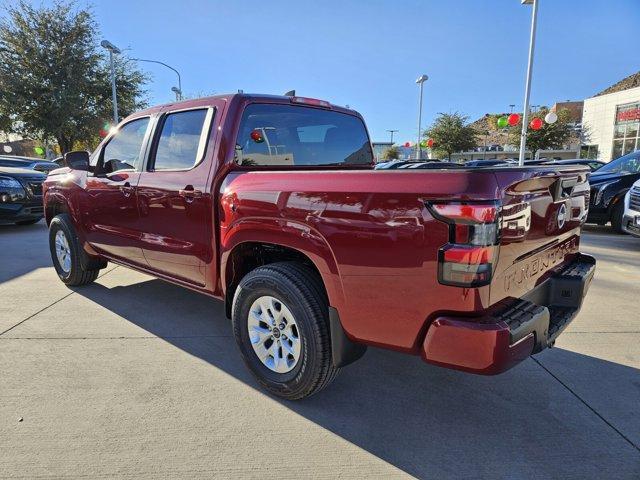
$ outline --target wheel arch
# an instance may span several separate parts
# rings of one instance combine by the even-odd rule
[[[283,225],[269,221],[253,220],[235,224],[228,235],[221,241],[220,272],[222,293],[228,302],[232,301],[235,288],[244,275],[253,268],[264,264],[290,260],[305,263],[313,269],[320,277],[329,301],[329,305],[339,309],[344,300],[343,289],[337,264],[332,251],[326,241],[316,232],[305,225],[293,225],[289,222]]]
[[[73,210],[70,206],[66,198],[62,195],[58,193],[52,192],[48,192],[45,198],[45,219],[47,226],[50,225],[52,219],[57,215],[63,213],[69,213],[73,218]]]

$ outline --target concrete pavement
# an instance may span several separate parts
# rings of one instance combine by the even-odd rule
[[[282,402],[263,393],[241,363],[222,304],[198,294],[112,264],[92,286],[70,291],[59,281],[50,265],[45,225],[27,227],[0,226],[0,478],[179,478],[339,478],[485,478],[640,479],[640,240],[613,234],[606,228],[587,227],[582,249],[599,257],[598,270],[582,313],[552,348],[499,377],[480,377],[428,366],[416,358],[371,348],[362,360],[344,370],[327,390],[301,403]]]

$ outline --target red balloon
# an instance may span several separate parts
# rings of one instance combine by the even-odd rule
[[[261,131],[256,129],[257,130],[253,130],[250,134],[251,139],[255,142],[258,143],[262,143],[264,140]]]
[[[508,116],[508,121],[509,125],[513,126],[517,125],[520,120],[520,115],[516,113],[513,113]]]
[[[405,142],[404,146],[406,147],[410,147],[410,142]]]
[[[106,130],[102,129],[100,129],[99,132],[99,136],[103,138],[107,136],[108,132]]]
[[[542,119],[538,118],[533,118],[530,123],[530,127],[534,130],[538,130],[543,127],[543,123]]]
[[[434,143],[433,139],[428,139],[427,144],[429,148],[432,148],[434,144]]]

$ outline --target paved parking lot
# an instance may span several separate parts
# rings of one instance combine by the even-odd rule
[[[606,227],[589,227],[583,238],[583,250],[598,257],[598,269],[583,311],[553,348],[498,377],[475,376],[428,366],[416,358],[371,348],[361,361],[345,369],[329,389],[305,401],[291,404],[263,394],[242,364],[220,302],[111,264],[94,285],[72,291],[59,282],[50,264],[44,223],[29,227],[0,226],[0,478],[101,477],[150,478],[301,478],[367,477],[484,478],[640,479],[640,239],[612,234]]]

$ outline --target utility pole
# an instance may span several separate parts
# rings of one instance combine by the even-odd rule
[[[420,145],[421,139],[421,123],[423,92],[423,86],[424,82],[428,80],[428,76],[426,74],[422,74],[415,82],[420,85],[419,105],[418,126],[417,138],[416,149],[416,159],[420,160],[421,154],[421,149]]]
[[[390,142],[393,146],[393,139],[394,133],[398,132],[399,130],[388,129],[387,132],[390,132]]]
[[[521,4],[533,5],[532,16],[531,21],[530,40],[528,62],[523,113],[523,119],[520,140],[519,165],[524,166],[529,113],[530,92],[535,43],[537,16],[538,6],[539,0],[521,0]]]
[[[106,40],[101,41],[101,46],[109,51],[110,57],[111,82],[112,86],[113,117],[114,127],[118,124],[118,109],[117,105],[116,82],[115,75],[114,58],[114,54],[120,54],[121,50],[110,42]]]

